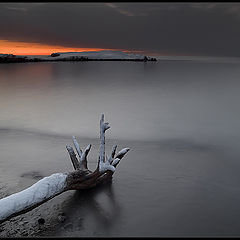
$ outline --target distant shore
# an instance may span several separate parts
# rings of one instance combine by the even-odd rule
[[[157,61],[157,59],[152,57],[148,57],[146,56],[139,58],[91,58],[84,56],[71,56],[58,58],[60,57],[57,55],[52,54],[52,55],[44,57],[36,57],[18,56],[10,54],[0,54],[0,63],[17,63],[36,62],[41,62],[60,61],[127,61],[142,62],[153,61]]]

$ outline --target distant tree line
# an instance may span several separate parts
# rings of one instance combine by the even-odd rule
[[[50,56],[53,58],[55,58],[54,60],[50,58],[49,59],[45,58],[40,58],[34,57],[32,58],[24,56],[18,56],[11,54],[0,54],[0,63],[9,63],[28,62],[34,62],[53,61],[142,61],[140,62],[145,61],[143,62],[150,61],[157,61],[157,59],[155,58],[144,56],[144,58],[132,59],[89,59],[88,57],[84,56],[75,56],[56,58],[59,57],[61,55],[58,53],[52,53]]]

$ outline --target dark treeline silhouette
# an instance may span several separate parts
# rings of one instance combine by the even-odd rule
[[[18,56],[11,54],[4,54],[1,56],[0,54],[0,63],[12,63],[31,62],[37,62],[56,61],[135,61],[140,62],[153,61],[157,61],[157,59],[155,58],[144,56],[144,58],[134,59],[110,59],[96,59],[90,58],[83,56],[73,56],[60,58],[56,58],[61,55],[58,53],[52,53],[50,56],[52,57],[48,59],[44,58],[39,58],[35,57],[33,58],[29,58],[25,56]]]

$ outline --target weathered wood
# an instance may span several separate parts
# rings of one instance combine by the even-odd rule
[[[87,156],[91,148],[91,144],[89,144],[83,152],[81,157],[80,160],[80,168],[83,169],[88,169],[87,164]]]
[[[79,157],[79,169],[85,170],[88,169],[87,164],[87,156],[91,148],[91,144],[88,145],[84,151],[81,150],[78,142],[75,136],[72,136],[74,145]]]
[[[106,161],[105,156],[105,131],[109,129],[110,128],[109,123],[104,123],[104,114],[102,114],[100,122],[100,145],[99,162],[99,169],[97,169],[101,172],[107,172],[105,171],[109,170],[113,172],[115,171],[115,168],[111,165],[109,161]]]
[[[75,153],[72,147],[70,146],[66,146],[66,148],[70,156],[70,158],[72,162],[73,166],[75,170],[80,169],[80,165],[79,161],[78,161]]]
[[[111,127],[107,124],[109,123],[104,123],[104,115],[102,114],[100,122],[100,153],[99,155],[100,159],[99,159],[101,164],[102,163],[105,161],[105,131]]]
[[[75,171],[66,173],[56,173],[42,179],[30,187],[22,191],[9,196],[0,200],[0,223],[1,223],[21,214],[28,212],[60,194],[69,190],[78,190],[92,188],[111,180],[117,166],[121,160],[129,150],[129,148],[124,148],[115,156],[117,145],[113,146],[111,153],[109,158],[105,159],[105,131],[110,128],[109,124],[104,122],[104,115],[102,114],[100,122],[100,145],[98,163],[96,170],[93,172],[87,168],[87,156],[91,148],[90,144],[86,147],[84,151],[81,150],[76,138],[73,135],[73,142],[79,158],[78,160],[72,146],[66,146],[68,152]]]
[[[78,154],[79,158],[81,158],[82,154],[82,150],[81,150],[78,142],[77,141],[76,137],[74,136],[72,137],[75,148]]]

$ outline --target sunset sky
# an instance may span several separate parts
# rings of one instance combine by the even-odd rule
[[[149,53],[153,55],[182,55],[215,56],[225,56],[240,57],[240,50],[239,46],[240,38],[240,3],[234,3],[153,3],[73,3],[0,3],[0,53],[10,53],[18,55],[48,55],[54,52],[93,51],[106,49],[131,51]]]
[[[70,48],[62,46],[54,45],[50,45],[42,43],[33,43],[16,41],[0,40],[0,45],[1,53],[7,54],[22,55],[49,55],[54,52],[71,52],[92,51],[97,51],[104,50],[106,49],[96,48]]]

